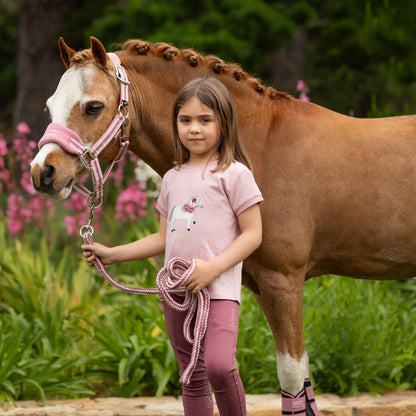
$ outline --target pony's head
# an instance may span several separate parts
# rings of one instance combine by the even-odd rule
[[[81,159],[62,144],[71,140],[71,135],[76,138],[80,146],[90,147],[101,137],[117,114],[119,107],[120,86],[115,71],[115,65],[106,52],[104,47],[98,39],[90,37],[91,49],[77,52],[67,46],[62,38],[59,39],[59,48],[62,59],[67,69],[61,78],[55,93],[46,101],[46,109],[49,113],[52,122],[44,136],[48,135],[48,140],[40,141],[44,143],[31,164],[31,174],[33,185],[36,191],[51,199],[60,200],[67,198],[70,194],[73,186],[87,173],[87,168]],[[114,140],[100,152],[99,159],[104,161],[113,159],[118,152],[119,142]]]

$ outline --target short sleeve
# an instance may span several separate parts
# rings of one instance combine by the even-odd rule
[[[168,187],[167,182],[169,181],[168,177],[168,173],[163,177],[160,191],[156,204],[156,209],[162,216],[167,218],[168,216],[168,196],[167,191]]]
[[[256,183],[252,172],[247,167],[240,163],[233,163],[228,170],[227,168],[226,175],[225,187],[232,209],[237,217],[248,208],[263,201],[262,195]]]

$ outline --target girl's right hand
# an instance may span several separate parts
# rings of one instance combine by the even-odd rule
[[[84,244],[80,247],[83,251],[83,255],[89,266],[93,266],[95,261],[96,257],[99,257],[104,265],[108,265],[113,263],[111,256],[111,248],[95,242],[90,244]]]

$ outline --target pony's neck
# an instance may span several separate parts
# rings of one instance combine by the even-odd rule
[[[125,68],[130,82],[129,95],[130,93],[130,118],[131,122],[130,139],[130,150],[132,151],[153,168],[161,177],[169,169],[173,166],[174,152],[174,148],[171,116],[174,98],[179,88],[173,90],[166,87],[163,79],[170,74],[164,73],[156,83],[154,77],[140,71],[126,64]]]
[[[207,75],[216,76],[209,68],[203,67],[196,69],[180,62],[168,62],[158,57],[148,57],[132,56],[122,54],[121,58],[131,84],[130,89],[131,114],[130,149],[162,176],[169,169],[173,166],[174,148],[172,129],[172,111],[174,98],[183,85],[194,77]],[[241,138],[249,152],[253,154],[254,149],[250,149],[254,144],[252,138],[258,133],[259,125],[268,125],[270,112],[264,108],[276,105],[275,101],[257,92],[245,81],[237,81],[230,76],[218,76],[231,93],[236,108]]]

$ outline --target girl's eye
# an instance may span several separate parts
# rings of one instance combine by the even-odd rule
[[[185,124],[189,123],[189,119],[183,118],[182,117],[179,121],[181,122],[179,123]]]
[[[93,103],[89,103],[86,108],[86,113],[90,115],[95,115],[99,114],[103,110],[104,106],[102,103],[94,102]]]

